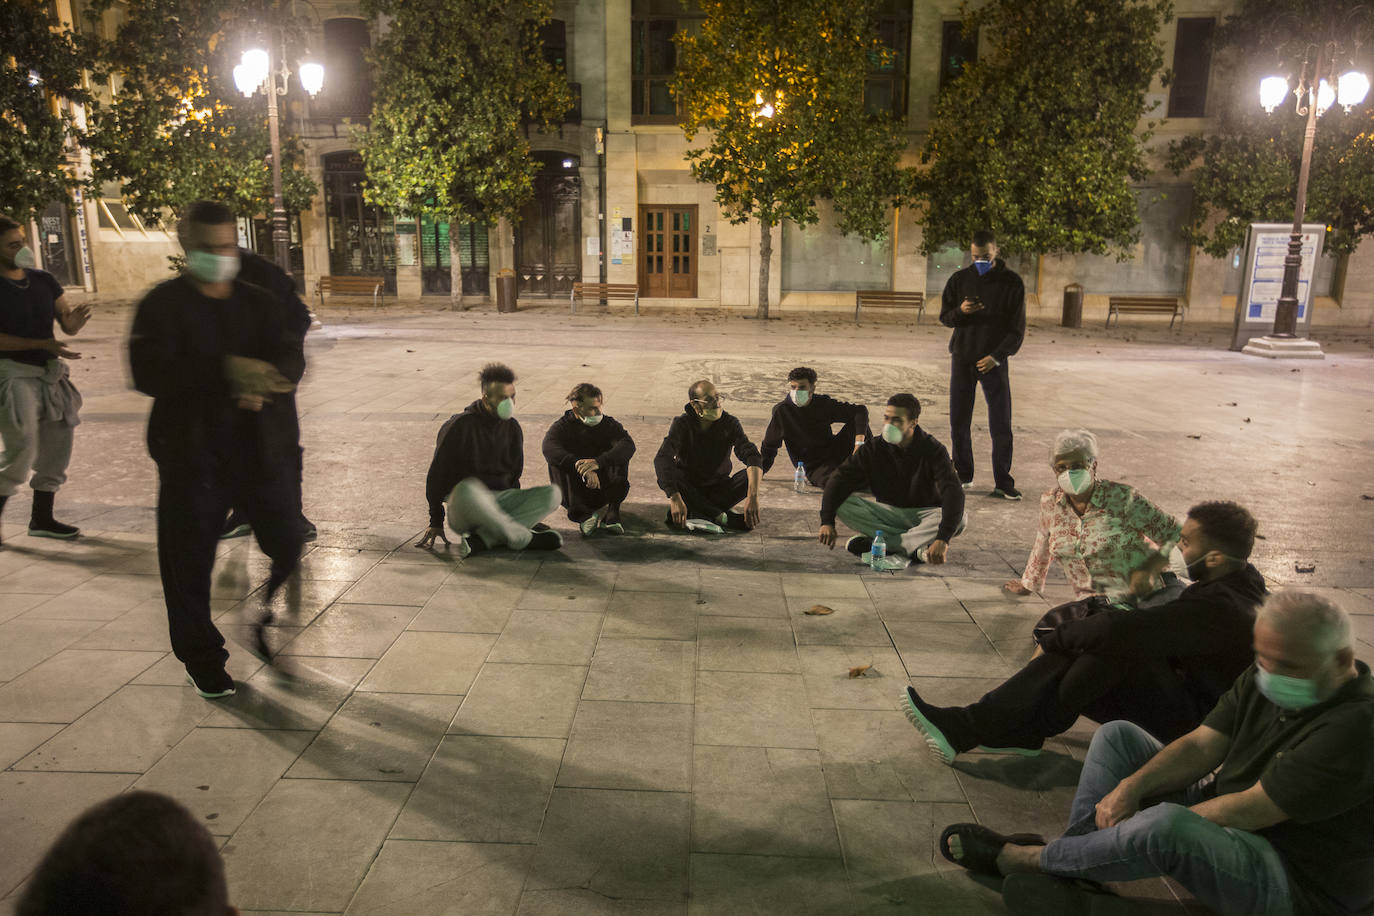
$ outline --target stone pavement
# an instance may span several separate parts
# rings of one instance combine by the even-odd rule
[[[919,394],[927,428],[947,442],[944,329],[812,315],[766,324],[723,315],[627,316],[549,307],[507,315],[405,309],[329,314],[309,343],[310,369],[300,394],[306,452],[306,511],[321,528],[272,635],[281,667],[264,669],[240,647],[266,563],[248,539],[223,543],[213,592],[240,693],[219,703],[197,698],[169,653],[153,543],[154,470],[142,442],[148,401],[128,388],[122,353],[130,310],[104,307],[81,338],[73,375],[87,398],[69,483],[58,498],[59,517],[83,525],[83,538],[69,544],[25,537],[26,495],[10,501],[0,567],[0,897],[10,901],[59,829],[88,804],[134,786],[166,792],[187,804],[223,842],[233,901],[248,913],[1004,913],[997,891],[943,862],[933,844],[945,823],[972,818],[999,829],[1061,830],[1091,725],[1083,723],[1035,760],[970,754],[951,769],[931,762],[896,704],[908,681],[938,702],[971,701],[1029,656],[1029,624],[1068,592],[1055,578],[1044,597],[1008,598],[998,588],[1023,565],[1036,526],[1036,495],[1052,485],[1045,449],[1062,426],[1088,426],[1100,435],[1102,475],[1134,484],[1172,513],[1206,498],[1238,498],[1263,526],[1255,562],[1272,582],[1319,586],[1356,614],[1363,658],[1374,659],[1374,498],[1370,456],[1374,363],[1366,338],[1332,339],[1326,362],[1284,366],[1223,351],[1224,329],[1082,331],[1035,327],[1012,366],[1021,504],[988,500],[985,467],[969,500],[971,521],[944,568],[877,574],[815,543],[817,493],[793,494],[787,466],[765,479],[762,527],[748,534],[711,538],[668,534],[650,460],[693,378],[710,376],[756,438],[792,364],[815,366],[822,390],[879,407],[897,389]],[[527,450],[526,485],[544,482],[538,444],[574,382],[594,380],[639,443],[627,520],[631,538],[583,540],[563,517],[548,520],[567,538],[559,554],[457,557],[412,547],[425,522],[423,479],[439,422],[474,399],[477,367],[494,358],[514,365]],[[1166,913],[1183,907],[1162,881],[1128,887]],[[990,451],[983,429],[974,433],[980,463]],[[834,608],[832,616],[805,616],[813,603]]]

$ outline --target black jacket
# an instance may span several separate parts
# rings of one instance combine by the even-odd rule
[[[440,428],[433,457],[426,480],[426,493],[431,527],[441,527],[445,516],[444,501],[458,483],[467,478],[476,478],[493,491],[517,489],[523,468],[523,432],[516,419],[503,420],[483,407],[482,401],[478,398],[461,413],[451,416]]]
[[[1116,656],[1126,660],[1167,658],[1201,708],[1209,711],[1253,661],[1252,632],[1257,609],[1267,593],[1264,578],[1251,564],[1213,580],[1191,584],[1173,601],[1159,606],[1129,610],[1108,610],[1062,624],[1038,639],[1044,651],[1068,655]]]
[[[867,442],[871,437],[867,407],[837,400],[826,395],[814,395],[806,407],[798,407],[789,397],[775,405],[761,444],[762,470],[765,474],[771,469],[781,446],[785,444],[793,465],[802,462],[808,467],[844,460],[853,450],[853,438],[861,434]],[[832,433],[832,423],[845,423],[839,434]]]
[[[736,457],[747,467],[760,466],[761,457],[757,448],[746,436],[738,419],[723,410],[721,417],[704,430],[700,427],[700,418],[688,403],[683,413],[673,419],[669,431],[655,457],[654,462],[658,485],[668,497],[680,492],[684,484],[700,486],[731,476],[730,455],[732,448]]]
[[[266,289],[274,295],[286,312],[285,319],[288,327],[303,339],[309,331],[311,321],[310,312],[298,293],[294,279],[274,262],[259,254],[248,249],[239,248],[240,264],[239,279]]]
[[[862,446],[842,464],[826,485],[821,502],[820,516],[822,525],[834,525],[838,508],[852,493],[868,487],[878,502],[901,508],[942,506],[942,514],[936,538],[949,542],[963,517],[965,499],[963,489],[945,446],[918,426],[911,443],[905,447],[891,444],[880,438],[874,438]]]
[[[299,382],[305,368],[301,340],[287,324],[277,301],[267,290],[235,279],[230,298],[221,300],[203,296],[190,280],[180,276],[155,286],[137,305],[129,342],[130,365],[136,389],[154,398],[147,434],[150,453],[163,473],[198,475],[215,463],[258,477],[299,473],[298,431],[293,404],[289,398],[276,398],[257,412],[239,409],[232,399],[223,362],[228,355],[244,356],[272,363],[289,381]]]
[[[635,443],[623,426],[613,418],[606,416],[594,427],[589,427],[569,409],[547,431],[542,444],[543,454],[551,469],[564,474],[576,476],[575,462],[592,457],[603,470],[617,469],[624,472],[635,450]]]
[[[1025,293],[1022,279],[999,258],[985,276],[979,276],[975,267],[971,265],[953,274],[944,288],[940,316],[941,323],[954,329],[949,346],[949,352],[959,358],[976,361],[990,355],[1002,364],[1019,350],[1025,335]],[[959,311],[961,301],[974,296],[980,298],[985,308],[967,315]]]

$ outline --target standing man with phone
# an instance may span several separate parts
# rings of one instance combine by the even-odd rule
[[[1023,495],[1015,488],[1011,470],[1013,451],[1012,414],[1008,362],[1022,345],[1025,329],[1025,297],[1023,280],[998,257],[998,248],[992,231],[982,230],[974,234],[970,250],[974,263],[952,275],[944,288],[940,322],[953,329],[949,347],[951,355],[950,408],[952,459],[964,489],[970,488],[974,475],[971,426],[976,386],[981,385],[986,400],[991,438],[994,485],[990,497],[1019,501]]]

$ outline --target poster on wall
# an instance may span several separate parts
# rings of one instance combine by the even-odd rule
[[[634,247],[634,236],[633,231],[616,230],[611,232],[610,248],[611,260],[612,264],[620,264],[629,259],[633,259]]]
[[[1250,339],[1272,333],[1284,274],[1284,263],[1292,231],[1292,224],[1254,223],[1248,229],[1243,277],[1237,298],[1232,350],[1241,350]],[[1298,300],[1297,337],[1308,337],[1311,323],[1313,279],[1317,262],[1322,253],[1325,229],[1323,224],[1303,224],[1302,248],[1296,295]]]

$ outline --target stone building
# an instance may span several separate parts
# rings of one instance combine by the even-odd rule
[[[451,257],[462,259],[465,301],[490,299],[498,270],[514,270],[521,300],[566,299],[575,280],[638,283],[644,309],[665,305],[751,309],[757,300],[758,234],[754,225],[733,226],[719,216],[712,187],[694,182],[683,156],[687,148],[667,86],[676,61],[671,35],[697,21],[692,0],[555,0],[554,20],[544,31],[546,53],[565,67],[579,101],[558,132],[529,134],[540,171],[534,198],[515,221],[490,227],[449,225],[385,212],[364,202],[359,187],[363,174],[347,125],[367,120],[371,82],[363,57],[377,24],[364,19],[357,2],[301,1],[309,9],[326,68],[325,89],[317,98],[288,105],[289,126],[305,139],[309,169],[321,189],[310,210],[292,217],[291,236],[297,272],[307,292],[322,274],[382,275],[390,291],[404,299],[451,295]],[[1180,296],[1193,320],[1230,320],[1241,281],[1240,253],[1220,261],[1189,247],[1177,234],[1191,203],[1191,186],[1159,168],[1158,154],[1172,139],[1206,128],[1219,103],[1205,40],[1235,0],[1185,0],[1159,36],[1167,64],[1179,75],[1167,89],[1158,78],[1151,91],[1165,120],[1152,139],[1156,171],[1140,190],[1142,234],[1131,258],[1009,256],[1026,281],[1031,314],[1056,315],[1066,283],[1085,285],[1087,319],[1104,314],[1108,293]],[[967,256],[958,244],[921,255],[922,227],[909,213],[895,212],[886,238],[875,243],[842,237],[827,210],[818,224],[804,229],[785,223],[774,240],[770,299],[781,312],[852,307],[855,288],[938,291]],[[908,161],[916,160],[939,89],[959,60],[978,54],[957,28],[959,0],[889,0],[881,24],[883,38],[897,51],[897,67],[870,74],[867,104],[889,105],[904,118],[909,135]],[[120,204],[117,187],[74,208],[56,207],[43,219],[74,241],[81,235],[74,214],[83,215],[89,275],[73,270],[70,281],[109,296],[135,296],[164,272],[175,240],[139,224]],[[1374,245],[1343,260],[1323,256],[1315,270],[1315,324],[1363,327],[1374,321]],[[260,221],[242,228],[245,241],[270,251],[270,233]],[[77,266],[83,258],[73,249],[64,256]],[[81,0],[57,0],[60,11]]]

